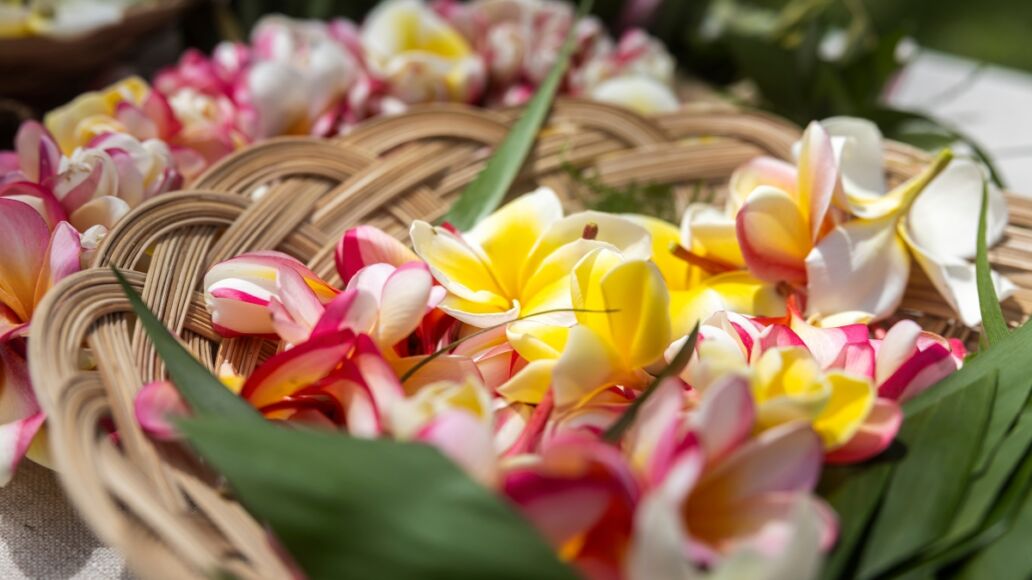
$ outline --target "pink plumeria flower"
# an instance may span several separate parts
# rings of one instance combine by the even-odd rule
[[[633,463],[644,476],[647,490],[635,518],[632,572],[685,570],[700,566],[716,567],[724,560],[746,549],[770,557],[786,553],[800,524],[797,515],[800,505],[805,505],[807,524],[814,532],[806,548],[811,566],[816,555],[831,548],[838,531],[832,510],[813,494],[820,472],[822,458],[821,441],[805,422],[788,423],[753,436],[756,413],[748,382],[742,377],[726,376],[705,393],[698,408],[688,414],[683,413],[684,398],[676,381],[666,382],[645,405],[628,442]]]
[[[11,193],[12,185],[0,187],[0,247],[5,248],[0,260],[0,484],[7,484],[43,422],[44,416],[33,393],[25,357],[25,340],[33,312],[47,291],[68,275],[80,269],[80,252],[79,234],[66,222],[57,223],[52,227],[33,206],[5,193]]]

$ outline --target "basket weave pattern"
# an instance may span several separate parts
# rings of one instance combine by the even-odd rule
[[[404,240],[412,219],[436,220],[478,172],[519,111],[483,111],[455,105],[436,105],[365,123],[345,137],[332,141],[285,137],[253,146],[219,163],[187,191],[157,197],[131,213],[110,234],[94,257],[94,267],[67,278],[49,294],[33,320],[30,355],[32,377],[49,420],[49,437],[57,469],[72,500],[102,540],[122,550],[134,572],[145,578],[208,577],[219,568],[242,578],[281,578],[290,576],[262,527],[225,493],[217,478],[180,445],[152,441],[141,432],[134,419],[133,397],[144,383],[164,377],[162,364],[139,327],[108,266],[121,268],[152,309],[203,363],[214,369],[226,360],[244,374],[279,348],[273,340],[224,339],[213,332],[200,289],[203,274],[210,265],[249,250],[276,249],[298,258],[331,283],[341,284],[333,265],[333,248],[346,227],[370,223]],[[559,101],[514,192],[524,192],[536,185],[552,185],[572,210],[580,206],[564,163],[579,167],[609,186],[637,183],[671,183],[680,208],[700,185],[722,197],[730,173],[742,163],[762,153],[788,159],[801,130],[777,118],[718,105],[687,107],[678,112],[649,119],[606,105],[571,100]],[[991,252],[992,263],[1020,287],[1015,297],[1003,305],[1011,323],[1024,320],[1032,310],[1032,201],[1008,194],[1011,214],[1006,240]],[[974,337],[955,317],[916,265],[900,315],[915,319],[926,329],[970,342]],[[892,185],[916,173],[928,159],[925,154],[902,145],[886,143],[886,162]]]

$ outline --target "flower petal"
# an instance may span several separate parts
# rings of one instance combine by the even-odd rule
[[[184,417],[189,413],[187,406],[172,383],[168,381],[156,381],[144,385],[137,394],[134,401],[134,407],[136,418],[143,430],[150,435],[160,440],[174,440],[178,438],[178,433],[170,419]]]
[[[799,284],[806,281],[805,260],[812,247],[809,223],[796,200],[785,191],[762,185],[751,193],[736,216],[736,231],[743,257],[751,273],[761,280],[772,282],[784,281]]]
[[[825,379],[830,385],[830,397],[813,422],[814,429],[821,437],[826,450],[837,449],[853,438],[870,413],[876,397],[875,390],[869,379],[857,377],[838,371],[832,371],[825,374]]]
[[[340,364],[343,359],[350,353],[355,344],[354,335],[350,330],[343,330],[338,332],[321,335],[288,350],[275,355],[260,365],[248,378],[240,394],[259,409],[263,407],[280,401],[296,392],[309,386],[325,377]]]
[[[860,462],[878,455],[888,447],[894,439],[903,421],[903,415],[899,405],[890,400],[879,398],[875,402],[870,413],[858,431],[842,446],[825,455],[826,462],[835,464]]]
[[[35,297],[35,304],[39,303],[51,288],[67,276],[81,269],[80,258],[82,251],[79,233],[67,222],[60,222],[52,232],[46,253],[42,269],[38,276]]]
[[[25,122],[20,126],[15,139],[15,147],[18,153],[21,171],[29,181],[36,183],[43,183],[57,173],[61,157],[61,152],[53,138],[40,123],[30,120]]]
[[[412,333],[419,325],[425,313],[433,284],[433,279],[426,264],[415,260],[398,268],[386,279],[380,299],[379,315],[375,336],[377,343],[384,348],[389,348]]]
[[[965,325],[974,327],[981,323],[981,316],[974,265],[962,259],[953,256],[931,253],[922,246],[912,237],[913,229],[907,220],[901,220],[899,226],[900,235],[907,243],[914,258],[922,268],[935,287]],[[992,270],[991,275],[999,300],[1004,301],[1016,292],[1016,287],[1009,279]]]
[[[41,215],[29,205],[12,199],[0,198],[0,248],[4,249],[0,257],[0,302],[7,306],[23,321],[29,321],[33,308],[38,276],[45,263],[50,233],[46,223]]]
[[[360,269],[372,264],[385,263],[396,267],[418,259],[414,253],[398,240],[373,226],[362,225],[350,229],[345,232],[337,246],[335,253],[335,260],[338,273],[346,285]]]
[[[69,219],[78,231],[85,231],[93,226],[100,225],[110,230],[131,210],[130,205],[122,199],[114,196],[101,196],[85,203],[72,212]]]
[[[876,198],[885,194],[886,189],[882,144],[882,135],[876,124],[864,119],[852,117],[832,117],[819,122],[829,135],[836,150],[842,186],[846,195],[864,198]]]
[[[530,254],[535,245],[547,229],[562,218],[563,210],[559,198],[551,188],[542,187],[532,192],[521,196],[501,207],[476,225],[472,230],[464,235],[465,239],[483,250],[490,264],[490,268],[506,296],[520,296],[521,266]]]
[[[830,138],[824,128],[818,122],[811,122],[804,134],[802,140],[799,161],[798,203],[804,210],[810,231],[811,239],[816,240],[824,227],[825,218],[838,184],[838,170]]]
[[[990,247],[1002,238],[1008,221],[1007,203],[1001,191],[993,183],[988,183],[981,167],[970,159],[955,159],[934,179],[929,183],[915,200],[908,213],[909,234],[914,243],[926,253],[934,256],[973,259],[976,253],[978,222],[982,199],[982,188],[985,183],[989,191],[989,205],[987,217],[987,243]]]
[[[504,397],[508,402],[519,402],[531,404],[539,404],[552,384],[552,378],[557,362],[556,360],[543,359],[530,362],[510,379],[497,389],[498,394]]]
[[[625,75],[606,80],[591,89],[590,95],[593,100],[621,106],[627,108],[644,115],[651,115],[675,111],[679,106],[679,101],[670,87],[666,84],[656,79],[642,75]]]
[[[875,319],[883,318],[895,311],[902,299],[909,277],[910,259],[903,241],[896,235],[895,218],[887,217],[874,220],[854,220],[836,227],[818,244],[806,259],[806,267],[808,282],[808,315],[826,316],[849,311],[869,312]]]
[[[729,186],[730,194],[729,202],[732,206],[733,213],[737,213],[752,192],[760,186],[769,186],[785,192],[795,192],[798,182],[798,173],[796,167],[780,159],[764,156],[753,159],[735,170],[731,177]]]
[[[631,260],[615,267],[601,279],[601,290],[609,313],[605,315],[608,319],[613,344],[625,361],[626,368],[633,369],[646,366],[661,358],[671,339],[669,312],[669,294],[658,270],[653,263],[639,260]]]
[[[754,426],[756,411],[748,379],[737,375],[729,375],[716,382],[706,390],[695,417],[696,430],[708,461],[713,462],[719,461],[741,445],[751,434]]]
[[[620,356],[605,340],[589,327],[580,324],[571,329],[567,346],[558,360],[553,377],[553,387],[555,394],[555,403],[557,410],[572,407],[585,401],[609,384],[617,375],[622,365]]]

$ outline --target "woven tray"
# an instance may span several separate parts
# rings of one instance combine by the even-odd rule
[[[242,151],[211,169],[190,191],[159,196],[131,213],[108,237],[95,258],[95,268],[70,276],[49,294],[34,318],[30,349],[31,375],[49,419],[49,436],[57,467],[70,497],[102,540],[122,550],[134,572],[145,578],[210,577],[218,567],[242,578],[284,578],[290,575],[275,553],[263,528],[224,493],[216,478],[181,446],[151,441],[136,427],[132,398],[143,383],[162,377],[162,365],[130,315],[130,308],[108,267],[121,268],[154,310],[210,368],[229,360],[244,374],[277,349],[275,342],[256,339],[222,339],[212,331],[199,287],[206,267],[247,250],[278,249],[305,261],[325,279],[339,283],[333,265],[333,248],[345,228],[366,222],[404,239],[412,219],[437,219],[480,168],[518,111],[492,112],[442,104],[368,122],[337,142],[295,138],[266,142]],[[524,192],[539,183],[553,186],[574,210],[578,206],[564,162],[583,169],[607,184],[671,183],[681,206],[700,184],[721,196],[730,173],[742,163],[762,153],[787,158],[801,130],[778,118],[721,106],[698,106],[648,120],[618,108],[580,101],[559,102],[514,193]],[[991,253],[993,263],[1021,288],[1004,306],[1011,322],[1025,320],[1032,307],[1032,201],[1010,195],[1011,221],[1006,240]],[[900,315],[916,319],[927,329],[971,342],[975,336],[960,324],[916,266]],[[928,159],[921,151],[888,142],[885,159],[894,184],[917,172]],[[119,432],[117,441],[109,434],[112,422]]]

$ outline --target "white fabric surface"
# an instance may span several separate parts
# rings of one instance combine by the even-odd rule
[[[0,490],[0,579],[7,580],[74,580],[131,579],[123,561],[114,549],[102,546],[65,498],[55,473],[26,460],[19,468],[14,480]]]

